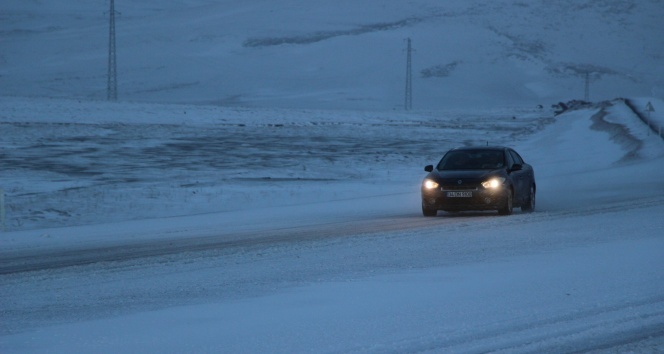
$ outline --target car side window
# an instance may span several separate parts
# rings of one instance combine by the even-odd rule
[[[514,160],[511,154],[509,152],[505,154],[507,165],[506,167],[511,168],[511,166],[514,164]]]
[[[524,162],[520,155],[514,151],[513,150],[509,150],[511,156],[515,163],[523,165],[524,163]]]

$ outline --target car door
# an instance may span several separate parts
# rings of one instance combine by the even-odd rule
[[[523,160],[518,153],[513,150],[509,149],[508,152],[512,161],[511,165],[509,166],[510,170],[510,174],[514,185],[515,191],[515,200],[518,200],[520,205],[523,202],[528,194],[530,186],[529,181],[529,166]],[[520,168],[515,168],[516,166],[520,166]]]

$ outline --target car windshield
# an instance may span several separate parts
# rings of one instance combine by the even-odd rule
[[[437,167],[438,170],[469,170],[492,169],[502,168],[504,165],[504,159],[503,152],[499,150],[463,150],[461,151],[451,151],[447,153],[439,163]]]

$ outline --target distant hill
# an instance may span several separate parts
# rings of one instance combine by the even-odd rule
[[[412,38],[413,109],[429,109],[549,104],[574,99],[584,99],[586,74],[590,84],[590,101],[630,96],[664,97],[664,0],[547,1],[543,0],[455,0],[388,1],[258,0],[234,1],[190,0],[166,1],[149,0],[137,1],[115,0],[119,100],[294,108],[403,109],[406,73],[406,38]],[[72,1],[4,0],[0,10],[0,96],[33,96],[106,99],[109,28],[109,0]]]

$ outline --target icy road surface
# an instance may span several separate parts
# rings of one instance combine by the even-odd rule
[[[492,213],[441,214],[435,218],[420,217],[418,185],[424,173],[418,163],[416,174],[393,168],[383,191],[374,170],[369,177],[322,185],[335,189],[341,197],[319,200],[298,199],[302,190],[293,186],[290,205],[261,206],[205,214],[44,229],[18,230],[2,234],[0,293],[0,351],[5,352],[257,352],[611,352],[664,350],[664,183],[663,144],[618,102],[612,106],[592,108],[559,116],[542,130],[514,140],[514,145],[536,169],[538,184],[538,205],[536,213],[500,217]],[[348,161],[343,173],[371,165],[365,157]],[[489,128],[478,133],[500,140],[510,136]],[[451,137],[459,130],[443,127],[436,133]],[[401,138],[416,140],[409,130],[400,126]],[[386,165],[398,166],[401,160],[388,156]]]

